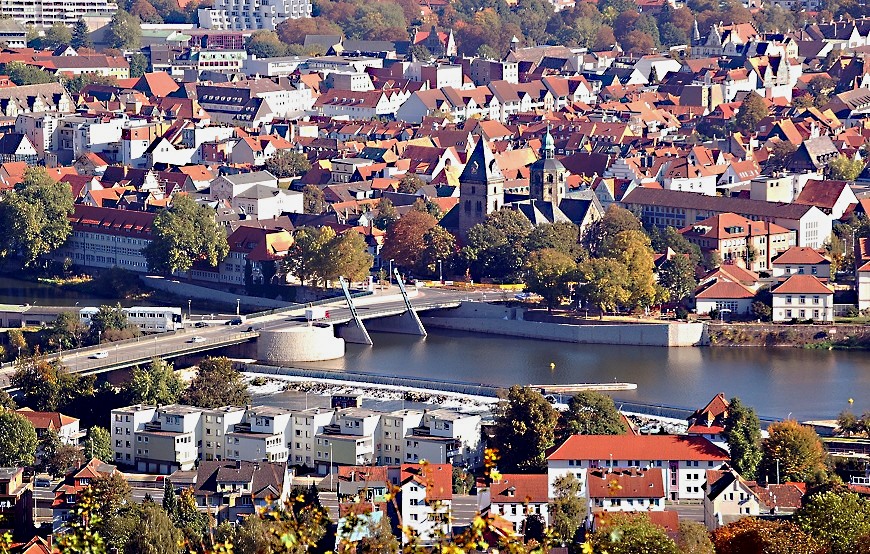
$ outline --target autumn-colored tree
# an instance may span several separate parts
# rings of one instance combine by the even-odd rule
[[[342,35],[341,28],[335,23],[324,17],[314,17],[310,18],[286,19],[277,26],[277,33],[282,42],[286,44],[303,44],[306,35],[312,34],[337,35]]]
[[[859,159],[848,158],[844,156],[840,156],[828,163],[827,170],[831,179],[839,180],[854,181],[861,174],[865,166],[865,162]]]
[[[610,554],[632,554],[645,553],[668,554],[679,554],[676,544],[666,533],[664,528],[652,523],[646,513],[623,514],[616,512],[607,513],[606,523],[599,526],[590,541],[595,548],[595,552],[606,552]]]
[[[438,223],[431,215],[412,210],[407,213],[387,230],[384,245],[381,252],[381,259],[394,259],[394,264],[408,268],[416,268],[422,259],[422,255],[426,247],[424,235]]]
[[[653,272],[654,264],[654,254],[651,247],[649,237],[641,231],[627,230],[617,234],[612,242],[602,254],[619,262],[626,268],[629,280],[626,286],[630,293],[628,304],[634,307],[648,307],[657,301],[657,290]]]
[[[714,554],[714,547],[709,534],[705,526],[701,523],[684,518],[680,520],[678,529],[679,533],[676,541],[680,554]]]
[[[407,173],[400,179],[397,191],[402,193],[413,194],[426,184],[420,177],[412,173]]]
[[[736,119],[736,123],[739,129],[750,133],[755,131],[757,126],[760,121],[769,115],[769,109],[766,103],[762,97],[753,91],[748,94],[744,99],[738,111]]]
[[[579,270],[582,284],[579,291],[585,303],[598,307],[602,317],[605,312],[612,311],[629,300],[631,292],[627,287],[629,276],[626,267],[617,260],[606,258],[593,258],[579,265]]]
[[[752,553],[775,554],[821,554],[825,552],[824,545],[790,522],[763,520],[751,517],[745,517],[717,529],[711,534],[716,554],[743,554]]]
[[[583,236],[582,241],[592,256],[599,257],[609,251],[612,243],[620,232],[629,230],[642,231],[643,227],[640,220],[631,212],[612,203],[606,211],[603,217],[588,227]]]
[[[768,482],[806,481],[815,482],[825,479],[827,454],[816,432],[810,427],[802,425],[793,419],[771,424],[768,428],[768,437],[762,442],[762,458],[758,476],[765,476]]]
[[[650,53],[655,47],[655,41],[653,37],[648,34],[636,29],[628,32],[621,42],[621,44],[626,51],[636,55],[645,55]]]
[[[867,552],[857,548],[857,543],[860,538],[870,534],[870,502],[847,490],[829,490],[821,493],[812,494],[794,516],[794,521],[796,525],[829,547],[832,554],[850,554],[854,552]]]
[[[528,256],[527,265],[527,289],[543,297],[547,305],[548,311],[552,311],[559,301],[569,293],[569,283],[575,276],[577,265],[573,258],[568,255],[553,249],[541,249],[533,252]]]

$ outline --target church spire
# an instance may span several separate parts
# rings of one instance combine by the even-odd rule
[[[555,155],[555,147],[554,140],[550,132],[550,127],[549,123],[548,123],[546,132],[542,146],[542,157],[546,159],[554,159]]]

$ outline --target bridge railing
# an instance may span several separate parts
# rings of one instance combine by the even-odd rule
[[[306,303],[294,303],[290,306],[261,311],[247,314],[246,318],[254,318],[284,313],[309,307],[333,303],[342,300],[344,296],[337,296]],[[357,298],[370,296],[374,293],[370,291],[361,291],[350,294],[352,298]]]

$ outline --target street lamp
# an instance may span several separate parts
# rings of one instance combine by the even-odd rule
[[[191,299],[188,299],[188,318],[190,321],[191,317]]]
[[[442,261],[441,259],[438,259],[439,275],[439,280],[443,285],[444,279],[443,281]]]
[[[389,275],[388,277],[390,285],[392,285],[393,265],[394,259],[390,259],[389,262]]]
[[[236,314],[237,316],[240,315],[240,300],[241,299],[237,298],[237,307]]]

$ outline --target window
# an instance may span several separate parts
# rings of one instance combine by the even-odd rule
[[[792,297],[791,295],[787,295],[785,299],[786,304],[792,304]]]

